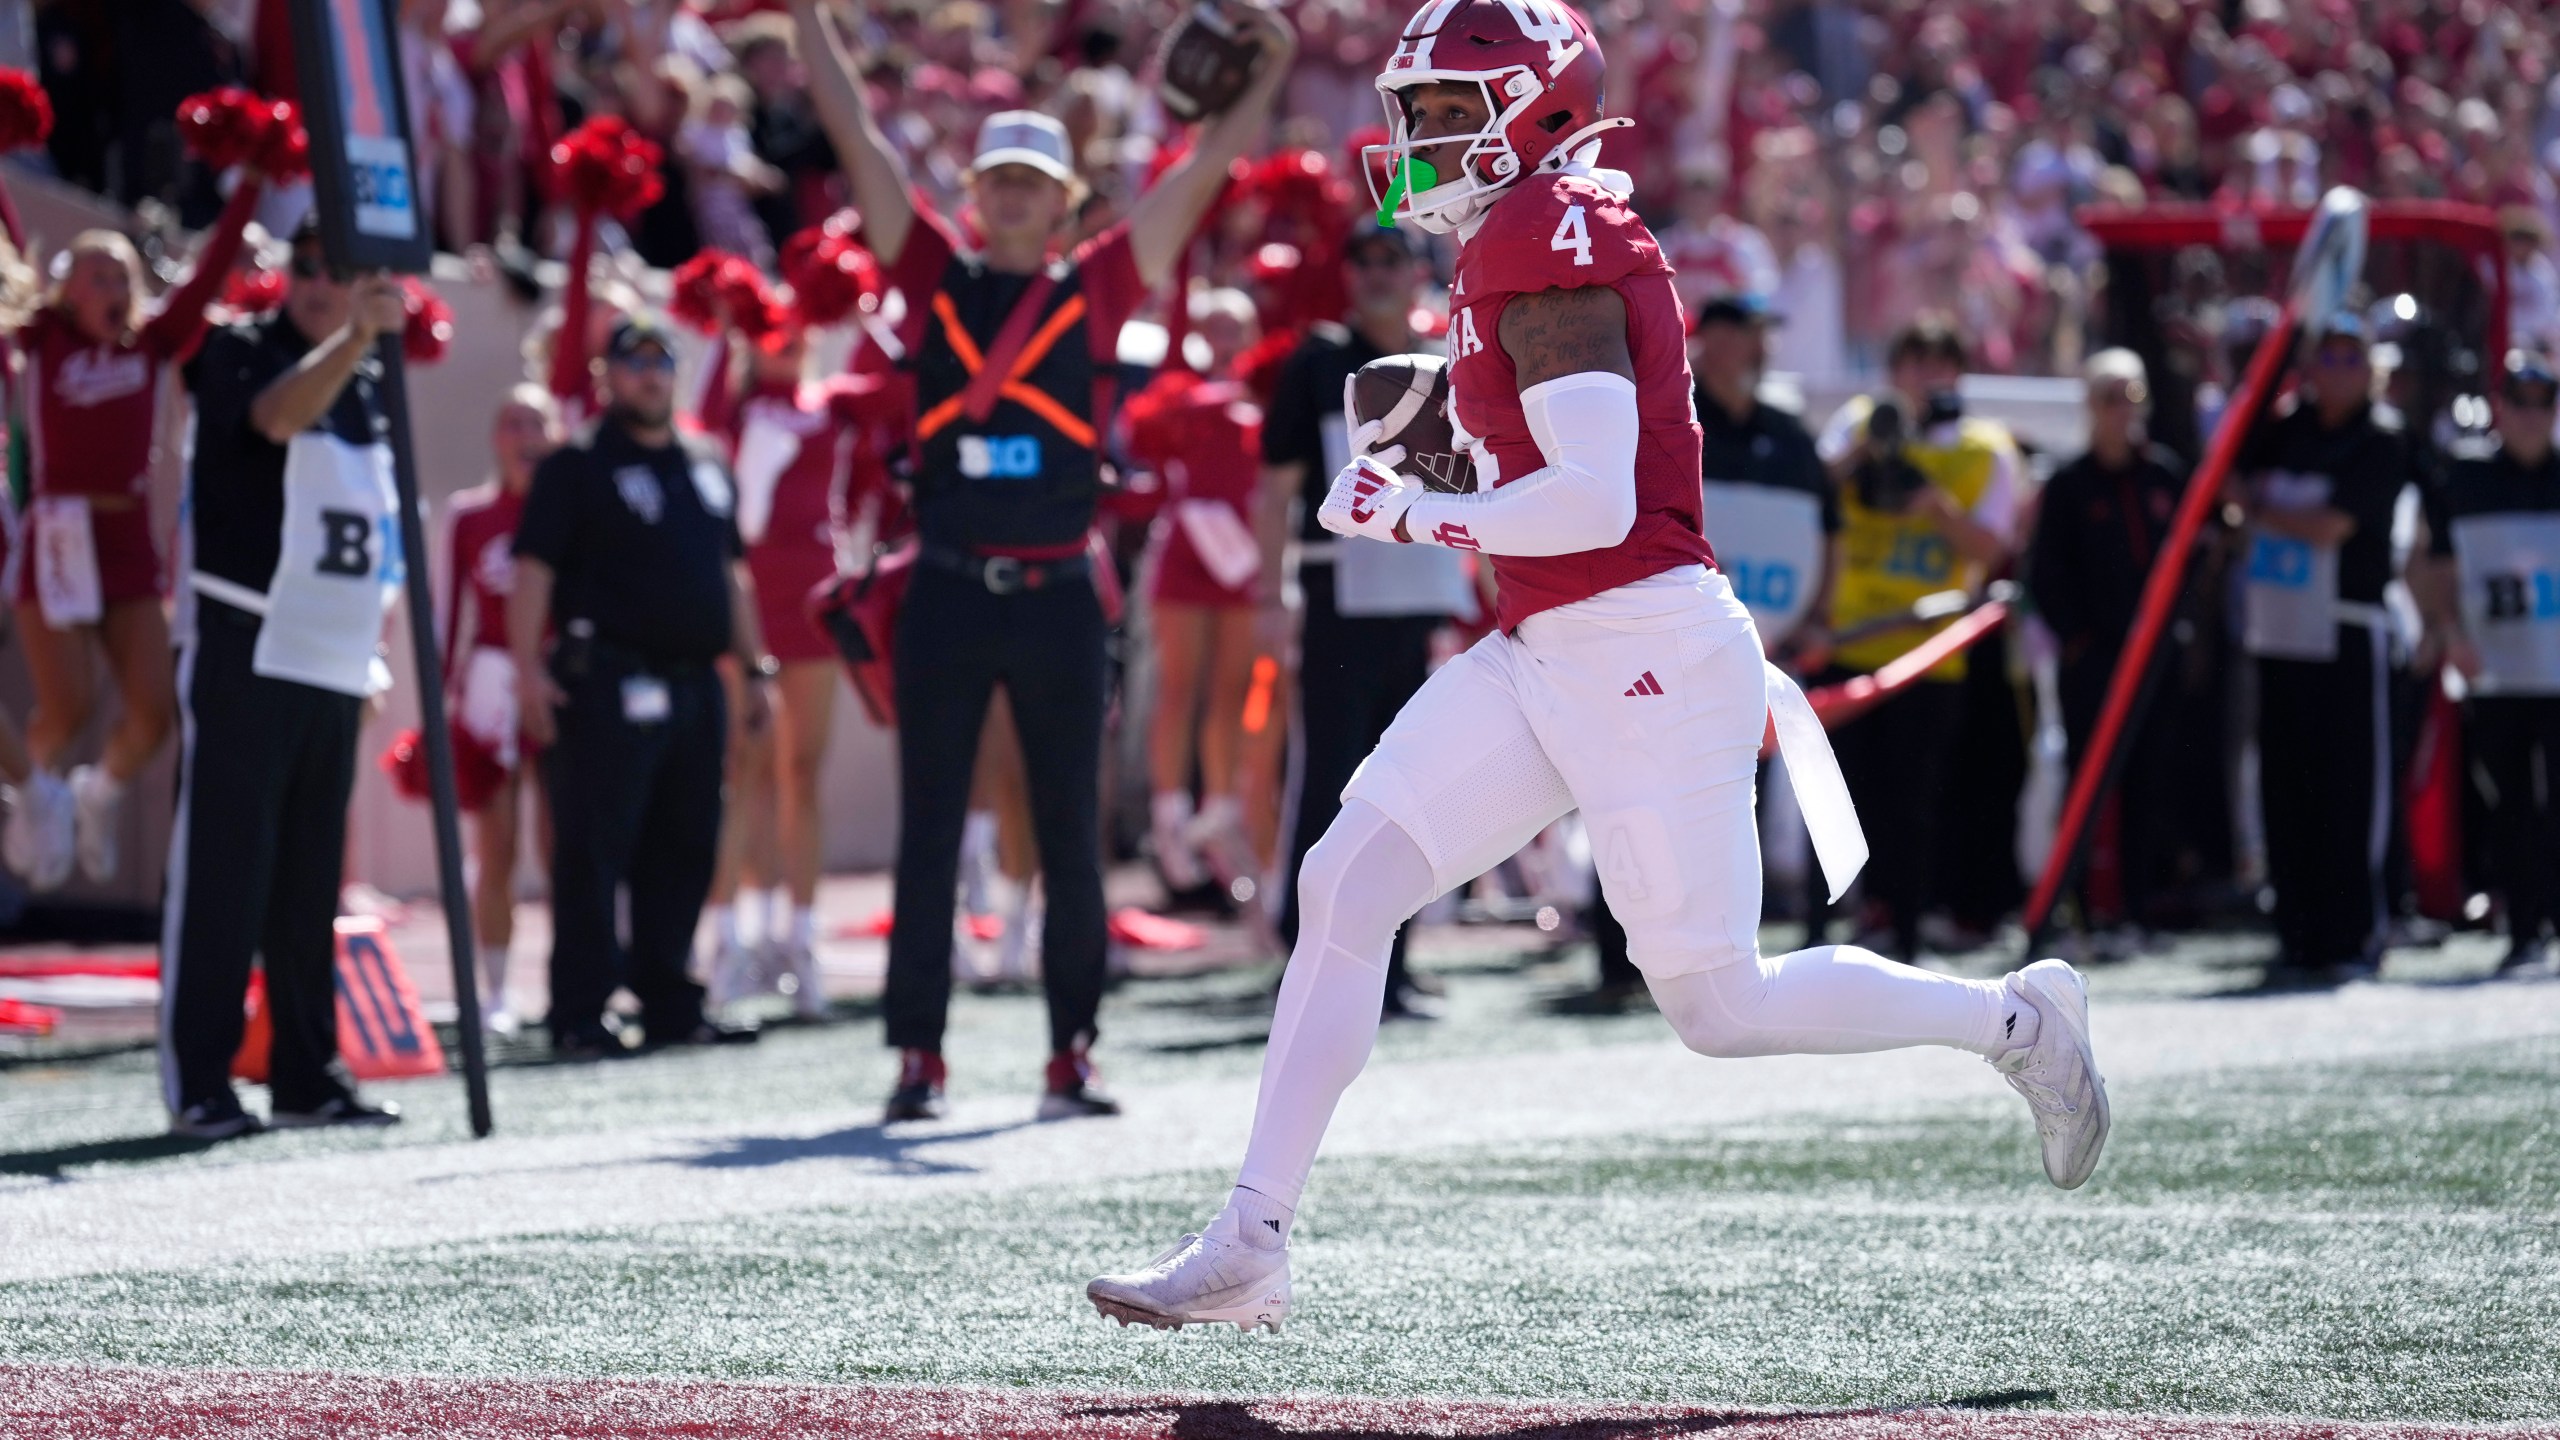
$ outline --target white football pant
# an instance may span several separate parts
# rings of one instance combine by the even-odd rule
[[[1493,633],[1436,673],[1399,715],[1344,791],[1344,809],[1300,870],[1300,932],[1281,990],[1240,1185],[1295,1208],[1336,1101],[1366,1062],[1381,1015],[1387,950],[1398,927],[1425,904],[1501,862],[1569,809],[1581,808],[1605,893],[1662,1013],[1690,1050],[1714,1057],[1861,1052],[1935,1043],[1989,1054],[2002,1047],[2007,998],[2001,982],[1960,980],[1897,964],[1855,947],[1825,946],[1772,958],[1758,954],[1762,879],[1754,817],[1755,770],[1769,710],[1762,649],[1750,618],[1721,574],[1690,566],[1528,618],[1514,633]]]

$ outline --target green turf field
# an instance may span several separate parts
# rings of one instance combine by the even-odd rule
[[[1787,1406],[1893,1405],[1974,1397],[2033,1409],[2517,1421],[2560,1416],[2560,985],[2465,985],[2494,952],[2453,947],[2335,996],[2233,998],[2237,953],[2202,945],[2101,975],[2094,989],[2118,1126],[2098,1179],[2070,1196],[2042,1183],[2022,1105],[1974,1070],[1937,1062],[1704,1062],[1679,1054],[1650,1013],[1592,1020],[1547,1011],[1559,975],[1479,944],[1443,948],[1453,1013],[1437,1027],[1392,1027],[1344,1110],[1345,1153],[1320,1167],[1297,1234],[1298,1306],[1283,1337],[1120,1331],[1084,1309],[1079,1287],[1097,1269],[1133,1262],[1205,1216],[1226,1187],[1229,1132],[1176,1133],[1187,1103],[1228,1116],[1250,1092],[1266,973],[1134,985],[1116,996],[1106,1062],[1133,1104],[1124,1121],[1023,1127],[1040,1023],[1033,999],[968,1000],[953,1041],[959,1113],[913,1142],[868,1125],[889,1067],[868,1021],[776,1033],[755,1050],[583,1069],[525,1065],[498,1073],[499,1141],[469,1143],[448,1086],[400,1087],[419,1119],[391,1136],[270,1137],[197,1154],[133,1138],[156,1120],[145,1056],[0,1071],[0,1233],[24,1223],[0,1293],[0,1360],[459,1373],[1037,1385],[1058,1389],[1648,1399]],[[1538,1121],[1507,1137],[1492,1075],[1565,1092],[1538,1115],[1567,1114],[1593,1076],[1696,1078],[1694,1091],[1587,1096],[1591,1126]],[[102,1264],[72,1228],[130,1226],[136,1264]],[[336,1210],[371,1218],[325,1245],[285,1243]],[[189,1260],[190,1202],[235,1211]],[[1401,1118],[1437,1108],[1465,1120],[1443,1134]]]

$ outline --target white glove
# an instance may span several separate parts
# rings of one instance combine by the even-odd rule
[[[1397,527],[1407,509],[1424,493],[1423,487],[1402,478],[1391,466],[1404,455],[1400,445],[1376,455],[1360,454],[1336,474],[1317,517],[1324,528],[1337,534],[1398,543]]]

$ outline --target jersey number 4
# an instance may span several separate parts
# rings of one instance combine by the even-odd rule
[[[1573,251],[1575,266],[1587,266],[1592,264],[1592,245],[1587,225],[1584,206],[1575,203],[1565,210],[1557,230],[1551,239],[1551,251]]]

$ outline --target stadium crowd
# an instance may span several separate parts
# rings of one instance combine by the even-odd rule
[[[551,743],[548,634],[507,609],[516,561],[567,566],[575,526],[554,503],[534,550],[515,531],[546,483],[679,347],[641,297],[655,294],[711,351],[678,430],[724,472],[744,617],[696,646],[722,688],[726,804],[682,823],[721,829],[703,979],[712,1010],[776,985],[814,1017],[818,777],[840,661],[881,723],[937,705],[933,753],[902,731],[905,828],[955,839],[961,944],[939,920],[952,867],[902,855],[891,1008],[907,1059],[893,1116],[934,1113],[949,979],[1100,978],[1099,870],[1076,829],[1149,856],[1171,899],[1285,935],[1322,753],[1356,759],[1437,654],[1491,624],[1487,570],[1368,572],[1309,518],[1338,459],[1332,397],[1361,357],[1436,346],[1447,321],[1448,251],[1377,230],[1365,145],[1381,139],[1375,75],[1406,14],[1349,0],[1280,4],[1288,59],[1235,125],[1183,125],[1162,95],[1156,47],[1191,7],[1160,0],[401,0],[401,63],[433,234],[544,309],[520,386],[492,386],[493,478],[448,511],[444,662],[482,861],[476,923],[489,1014],[506,1016],[507,860]],[[2155,932],[2248,916],[2271,890],[2285,977],[2333,982],[2439,921],[2511,920],[2518,967],[2541,963],[2551,809],[2533,778],[2560,657],[2483,657],[2457,517],[2560,510],[2546,357],[2560,338],[2560,13],[2533,0],[1611,1],[1589,11],[1615,65],[1602,163],[1625,172],[1679,276],[1708,436],[1709,537],[1729,564],[1785,559],[1786,594],[1738,583],[1774,655],[1818,688],[1882,672],[1944,625],[1913,606],[2018,579],[2023,617],[1838,729],[1837,746],[1876,851],[1853,923],[1864,944],[1908,960],[1992,936],[2024,898],[2018,820],[2041,733],[2081,754],[2172,510],[2271,315],[2269,266],[2242,241],[2136,262],[2083,223],[2092,208],[2190,203],[2232,220],[2311,206],[2328,186],[2483,207],[2504,246],[2507,353],[2485,353],[2487,290],[2463,275],[2312,318],[2291,394],[2263,413],[2206,539],[2072,909],[2099,953],[2128,954]],[[283,0],[56,0],[13,8],[54,120],[34,164],[211,234],[192,256],[107,234],[13,264],[7,321],[25,361],[13,428],[37,437],[19,516],[78,514],[96,558],[85,609],[24,563],[10,591],[37,698],[0,760],[16,789],[7,856],[36,890],[111,870],[114,807],[170,728],[167,537],[134,532],[139,463],[96,451],[121,422],[62,393],[100,346],[152,376],[196,353],[204,330],[336,277],[291,237],[309,187],[207,159],[172,115],[213,86],[291,98],[297,86]],[[1049,449],[934,441],[975,385],[1045,248],[1065,256],[1090,367],[1020,378]],[[1092,663],[1091,694],[1008,655],[957,700],[917,678],[919,620],[892,602],[961,583],[993,609],[926,608],[937,663],[1015,624]],[[1961,405],[1959,375],[2085,377],[2089,453],[2041,454]],[[2466,693],[2479,758],[2468,870],[2410,822],[2428,725]],[[1559,832],[1501,883],[1600,937],[1603,1004],[1640,990],[1571,836]],[[1050,474],[1068,448],[1090,453],[1092,492],[1039,523],[953,509],[931,472]],[[1054,1001],[1048,1114],[1104,1113],[1087,1000]],[[1129,695],[1107,724],[1145,728],[1146,814],[1120,826],[1095,796],[1107,687]],[[66,763],[88,706],[86,633],[111,657],[126,721],[97,763]],[[2286,619],[2265,568],[2293,555],[2333,568],[2316,620]],[[1767,859],[1806,878],[1772,909],[1826,925],[1818,868],[1777,821]],[[1851,402],[1799,420],[1752,398],[1764,369]],[[1026,608],[1065,583],[1138,645],[1104,660],[1103,627]],[[1718,482],[1804,496],[1718,532]],[[2345,711],[2363,727],[2299,747],[2251,741]],[[565,1050],[619,1053],[591,1016],[552,1016]],[[1387,1006],[1430,1013],[1397,949]],[[589,182],[608,156],[640,158],[635,183]],[[1027,199],[989,186],[1018,170],[1058,187]],[[688,1011],[677,1044],[739,1038]],[[620,963],[599,933],[579,995]],[[2498,458],[2529,477],[2501,491],[2474,471]],[[21,517],[13,556],[43,548]]]

